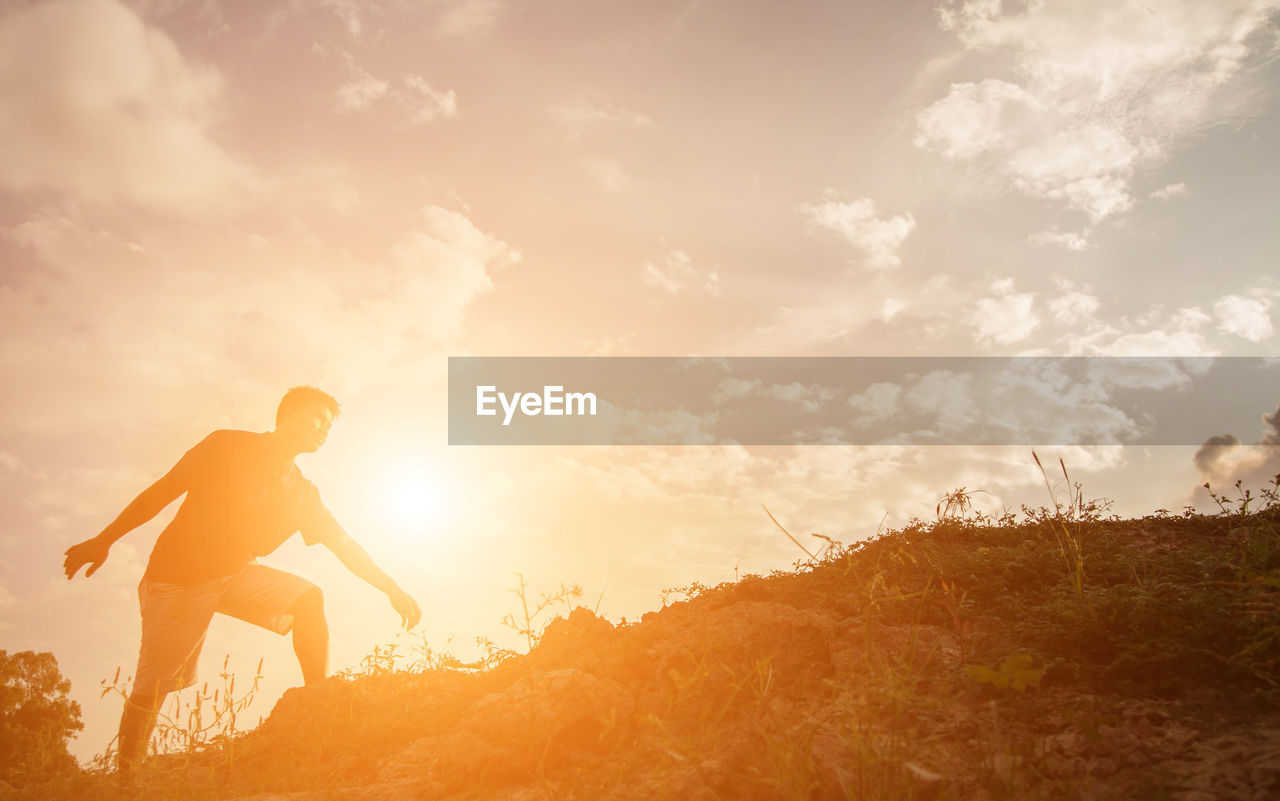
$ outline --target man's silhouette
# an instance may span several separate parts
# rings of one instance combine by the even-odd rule
[[[328,672],[328,631],[320,588],[304,578],[256,563],[299,530],[308,545],[323,543],[357,576],[387,594],[403,625],[413,627],[422,617],[418,606],[345,532],[321,502],[316,486],[302,476],[293,459],[299,454],[319,450],[340,407],[330,395],[312,387],[295,387],[286,393],[278,406],[275,429],[264,433],[235,430],[216,430],[188,451],[169,472],[141,493],[97,536],[67,549],[64,568],[69,581],[86,563],[91,577],[106,560],[110,546],[125,534],[148,521],[185,492],[186,496],[176,515],[157,540],[138,589],[142,618],[142,639],[133,688],[123,711],[119,733],[119,766],[127,775],[143,756],[159,709],[167,694],[196,683],[196,666],[212,614],[219,611],[284,635],[290,632],[306,684],[322,680]]]

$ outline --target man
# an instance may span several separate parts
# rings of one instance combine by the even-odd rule
[[[86,577],[93,575],[106,560],[110,546],[131,530],[147,522],[185,492],[186,496],[176,515],[157,539],[138,590],[142,617],[142,638],[134,686],[123,711],[119,733],[119,767],[126,776],[144,756],[158,710],[168,694],[196,683],[196,666],[212,615],[219,611],[284,635],[290,632],[306,685],[318,682],[328,674],[328,633],[320,588],[304,578],[259,564],[255,558],[271,553],[298,530],[308,545],[324,543],[352,573],[385,593],[407,629],[416,625],[422,617],[418,606],[345,532],[321,502],[316,486],[302,476],[293,459],[299,454],[319,450],[340,407],[330,395],[312,387],[295,387],[286,393],[278,406],[274,430],[263,433],[235,430],[216,430],[188,451],[171,470],[135,498],[98,536],[67,549],[64,569],[69,581],[87,563]]]

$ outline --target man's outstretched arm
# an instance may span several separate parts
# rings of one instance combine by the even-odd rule
[[[69,581],[83,565],[90,565],[85,577],[92,576],[106,560],[110,546],[126,534],[152,519],[174,500],[186,491],[186,484],[177,466],[143,491],[97,536],[72,546],[65,551],[64,570]]]
[[[352,573],[387,595],[394,609],[402,617],[402,624],[407,628],[413,628],[421,620],[421,612],[415,600],[407,593],[380,567],[374,562],[365,549],[344,533],[324,543]]]

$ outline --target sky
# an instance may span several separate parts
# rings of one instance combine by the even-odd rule
[[[1275,356],[1280,202],[1280,0],[829,2],[821,0],[397,1],[9,0],[0,10],[0,648],[54,652],[88,724],[72,748],[81,759],[102,751],[114,733],[120,699],[98,699],[101,680],[132,672],[138,643],[137,581],[172,508],[121,541],[93,579],[64,580],[61,552],[100,531],[131,499],[213,428],[270,429],[279,395],[298,383],[324,387],[344,404],[326,447],[297,461],[347,530],[422,604],[427,639],[470,659],[477,635],[517,646],[503,621],[520,571],[535,595],[580,583],[585,603],[616,622],[662,606],[662,589],[787,568],[802,554],[765,516],[763,505],[803,540],[813,531],[850,543],[915,517],[930,518],[944,493],[966,486],[983,512],[1050,501],[1028,447],[448,447],[445,378],[448,356]],[[1237,444],[1275,441],[1280,419],[1268,405],[1252,430],[1207,430],[1215,447],[1050,447],[1039,451],[1123,515],[1209,504],[1203,481],[1261,483],[1280,469],[1275,450]],[[294,540],[263,561],[307,576],[325,588],[335,670],[395,637],[398,619],[383,596],[346,572],[332,555]],[[211,629],[200,671],[213,679],[229,652],[233,671],[266,673],[253,715],[302,679],[287,640],[221,617]]]

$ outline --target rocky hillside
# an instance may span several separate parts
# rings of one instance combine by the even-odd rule
[[[912,525],[849,548],[834,548],[796,570],[709,588],[689,587],[683,599],[628,625],[614,625],[581,608],[547,626],[535,648],[482,671],[443,667],[342,679],[288,692],[259,729],[212,752],[156,760],[138,784],[121,790],[110,776],[89,775],[39,793],[48,798],[378,799],[689,799],[1267,799],[1280,797],[1280,523],[1273,507],[1257,512],[1232,506],[1219,516],[1155,514],[1141,519],[1102,519],[1095,504],[994,519],[958,517],[967,506],[954,503],[939,522]]]

